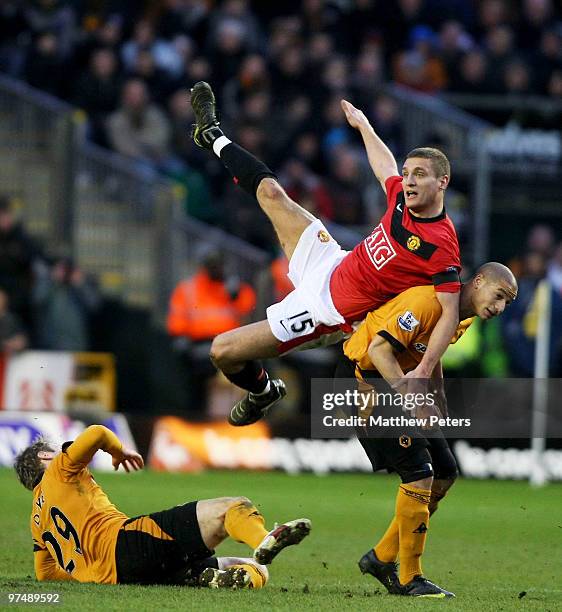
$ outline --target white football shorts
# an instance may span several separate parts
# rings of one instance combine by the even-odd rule
[[[344,323],[344,319],[333,305],[329,287],[332,272],[348,253],[329,234],[322,222],[317,219],[306,228],[299,240],[289,263],[288,277],[296,288],[280,302],[272,305],[267,310],[267,319],[275,337],[285,345],[280,349],[280,355],[298,348],[310,348],[335,343],[344,336],[337,326]]]

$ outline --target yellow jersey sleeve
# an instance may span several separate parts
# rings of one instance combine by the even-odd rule
[[[118,455],[122,449],[122,443],[112,431],[101,425],[92,425],[77,437],[61,454],[56,456],[49,468],[53,474],[56,474],[59,479],[64,481],[85,469],[95,454],[99,450],[103,450],[114,456]]]
[[[404,351],[422,335],[426,334],[429,329],[433,329],[441,314],[441,307],[436,297],[434,287],[417,287],[404,292],[380,309],[381,320],[379,324],[380,328],[377,334],[388,340],[399,353]]]

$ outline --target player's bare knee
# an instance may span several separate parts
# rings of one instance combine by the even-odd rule
[[[242,496],[233,498],[233,505],[242,505],[248,507],[253,507],[253,503],[249,498]]]
[[[211,345],[210,354],[210,358],[213,364],[219,369],[223,369],[232,363],[233,359],[232,351],[234,344],[229,336],[228,331],[215,337]]]
[[[432,489],[441,495],[445,495],[448,491],[453,485],[458,475],[458,471],[444,478],[435,478],[433,484]]]
[[[285,201],[287,197],[286,193],[280,184],[274,178],[265,178],[260,183],[256,192],[257,198],[260,204],[267,205]]]
[[[223,508],[223,512],[226,513],[230,509],[236,506],[241,506],[252,507],[253,503],[246,497],[241,496],[239,497],[233,497],[223,498],[224,502]]]
[[[224,523],[227,512],[231,509],[237,506],[244,506],[249,508],[253,507],[253,503],[248,498],[240,496],[241,497],[224,497],[215,499],[212,511],[212,519],[219,521],[222,525]]]

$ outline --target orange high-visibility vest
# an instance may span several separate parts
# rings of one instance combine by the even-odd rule
[[[213,281],[205,271],[200,271],[190,279],[180,282],[172,293],[167,321],[167,331],[174,336],[185,336],[193,340],[209,340],[221,333],[239,327],[242,323],[242,318],[255,308],[256,300],[255,292],[248,284],[242,283],[237,298],[233,301],[227,292],[224,281]]]
[[[289,263],[287,259],[284,255],[281,255],[271,262],[270,270],[273,281],[274,296],[276,301],[279,302],[295,288],[288,277]]]

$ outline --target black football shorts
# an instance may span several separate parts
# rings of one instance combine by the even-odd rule
[[[202,539],[196,513],[197,502],[194,501],[159,512],[127,519],[118,534],[116,549],[117,583],[158,584],[190,584],[195,582],[201,571],[207,567],[218,567],[214,552],[206,547]]]

